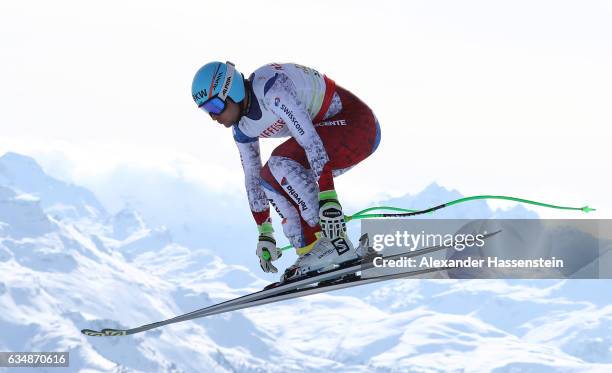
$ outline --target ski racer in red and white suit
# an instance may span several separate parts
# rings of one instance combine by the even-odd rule
[[[296,250],[301,259],[285,273],[284,280],[314,269],[312,261],[320,258],[301,258],[320,245],[320,251],[326,252],[328,247],[334,247],[338,257],[344,252],[347,244],[352,247],[345,234],[344,218],[334,187],[334,177],[340,175],[366,158],[377,149],[380,139],[380,128],[377,120],[371,109],[357,97],[314,69],[292,63],[282,64],[272,63],[259,68],[245,81],[246,97],[240,104],[239,122],[232,122],[232,109],[218,116],[211,114],[212,118],[233,129],[233,135],[240,154],[245,176],[246,189],[251,210],[260,232],[258,251],[263,271],[277,272],[270,260],[263,259],[261,253],[267,250],[273,260],[281,256],[273,238],[269,206],[271,202],[281,217],[284,233]],[[290,137],[273,151],[268,161],[262,166],[259,143],[260,139],[270,137]],[[330,245],[330,240],[337,244]]]

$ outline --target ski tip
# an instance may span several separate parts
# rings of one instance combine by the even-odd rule
[[[581,208],[582,211],[586,213],[593,211],[597,211],[595,210],[597,209],[591,208],[589,206],[585,206]]]
[[[93,330],[89,329],[83,329],[82,328],[81,333],[88,336],[105,336],[105,334],[98,331]]]
[[[113,329],[102,329],[101,331],[97,331],[89,329],[84,329],[80,331],[82,332],[82,334],[89,336],[122,336],[127,335],[127,331],[125,330]]]
[[[101,332],[108,336],[122,336],[127,335],[127,331],[126,330],[112,329],[102,329]]]

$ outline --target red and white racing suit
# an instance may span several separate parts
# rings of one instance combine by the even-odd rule
[[[233,135],[239,150],[245,175],[245,183],[250,207],[257,224],[270,220],[269,203],[273,205],[282,219],[283,232],[296,249],[308,245],[316,239],[314,233],[320,230],[318,223],[318,191],[334,189],[333,177],[340,175],[373,153],[380,142],[380,128],[377,120],[370,108],[352,93],[339,86],[332,80],[313,69],[296,64],[275,64],[264,65],[254,72],[249,79],[251,87],[249,106],[246,113],[233,128]],[[266,164],[262,167],[259,144],[259,139],[268,137],[292,137],[274,149]]]

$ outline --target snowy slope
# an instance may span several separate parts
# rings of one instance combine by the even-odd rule
[[[20,177],[10,178],[17,172],[5,173],[0,183],[0,351],[71,351],[71,367],[63,371],[154,372],[344,371],[348,372],[523,371],[610,371],[612,367],[612,311],[608,281],[514,281],[404,280],[315,296],[174,325],[123,338],[93,338],[80,335],[81,328],[131,327],[167,318],[261,288],[266,282],[244,267],[226,263],[206,248],[185,246],[175,242],[171,230],[162,226],[151,228],[137,210],[127,208],[110,217],[88,191],[45,176],[33,160],[12,154],[1,158],[4,169],[18,169]],[[62,205],[74,213],[70,216],[57,216],[57,196],[52,196],[53,203],[44,201],[49,189],[43,184],[30,182],[26,172],[32,172],[32,180],[52,180],[53,190],[74,190],[77,195],[62,194]],[[446,192],[438,186],[431,186],[426,193]],[[29,171],[18,168],[25,163]],[[482,206],[484,214],[493,213]]]

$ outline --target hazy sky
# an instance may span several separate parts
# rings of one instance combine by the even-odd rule
[[[612,217],[611,181],[612,67],[612,1],[351,1],[217,1],[156,2],[152,1],[5,1],[0,4],[0,153],[9,150],[34,155],[49,172],[92,187],[119,164],[168,172],[230,194],[243,193],[241,167],[230,133],[194,107],[190,93],[191,78],[198,67],[211,60],[231,60],[246,77],[256,68],[268,62],[298,62],[321,70],[372,106],[382,125],[382,142],[376,154],[336,182],[341,197],[351,202],[383,196],[417,192],[432,181],[467,194],[504,194],[578,206],[588,203],[601,209],[598,217]],[[263,141],[264,154],[278,141]]]

